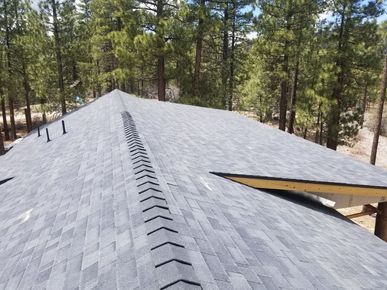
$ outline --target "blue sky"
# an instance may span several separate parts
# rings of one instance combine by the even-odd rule
[[[382,22],[387,20],[387,12],[384,13],[384,14],[379,17],[378,18],[378,22]]]
[[[386,11],[383,14],[377,18],[377,22],[379,23],[384,21],[387,20],[387,5],[385,2],[384,7]],[[253,13],[256,17],[257,16],[261,13],[260,12],[259,8],[255,8],[253,11]],[[247,6],[246,11],[251,11],[252,7],[248,7]],[[364,3],[365,3],[369,1],[364,1]]]
[[[385,3],[386,12],[383,12],[385,13],[377,18],[377,19],[379,23],[384,21],[387,20],[387,6]],[[32,0],[32,3],[33,7],[37,9],[39,0]],[[260,14],[260,10],[257,8],[256,7],[253,11],[253,13],[256,17],[257,16]],[[247,9],[246,7],[246,11],[251,11],[252,7],[248,7]],[[364,1],[365,2],[368,0]]]

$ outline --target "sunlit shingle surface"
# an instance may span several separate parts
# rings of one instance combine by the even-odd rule
[[[358,182],[387,186],[386,172],[305,141],[228,112],[139,99],[118,91],[114,91],[83,108],[64,117],[68,134],[62,135],[60,121],[48,125],[52,141],[47,144],[44,135],[39,138],[33,133],[0,158],[0,179],[13,178],[0,186],[0,289],[201,289],[339,289],[384,289],[387,284],[387,247],[385,243],[330,209],[301,199],[283,198],[279,195],[253,189],[213,175],[209,171],[316,179],[341,182]]]

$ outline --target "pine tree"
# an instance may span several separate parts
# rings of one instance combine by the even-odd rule
[[[291,117],[290,132],[293,132],[293,126],[295,119],[296,100],[298,88],[301,53],[304,43],[307,43],[308,38],[303,35],[308,33],[309,30],[314,29],[314,25],[319,11],[319,1],[269,1],[263,0],[258,2],[262,13],[259,17],[258,22],[258,34],[262,46],[259,53],[265,60],[267,69],[273,73],[272,79],[276,82],[278,86],[272,93],[279,94],[279,129],[284,130],[286,129],[287,112],[290,93],[292,97],[291,102]],[[293,82],[293,88],[289,87]]]
[[[54,40],[54,46],[56,59],[56,63],[57,83],[60,102],[62,115],[66,114],[67,110],[64,79],[63,60],[63,46],[60,21],[59,15],[60,3],[56,0],[45,0],[40,3],[41,10],[46,15],[47,28],[52,32]]]
[[[358,0],[350,1],[338,1],[334,7],[334,11],[337,21],[332,28],[332,38],[336,43],[336,48],[333,53],[334,65],[334,74],[330,99],[331,101],[331,109],[328,118],[327,147],[335,151],[339,143],[340,119],[341,114],[346,104],[345,98],[348,92],[353,71],[353,63],[356,63],[357,56],[356,52],[356,44],[362,42],[367,41],[367,37],[374,34],[361,34],[362,29],[365,25],[369,30],[373,24],[374,28],[377,24],[371,21],[380,14],[380,4],[374,2],[364,3]]]

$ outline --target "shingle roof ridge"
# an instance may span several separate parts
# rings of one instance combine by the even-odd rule
[[[157,176],[142,140],[137,130],[135,122],[128,110],[121,113],[125,135],[132,163],[137,190],[137,193],[139,197],[137,201],[141,210],[143,221],[146,229],[145,233],[148,239],[149,247],[153,261],[154,266],[157,270],[160,289],[166,289],[177,284],[183,284],[192,287],[201,288],[200,282],[196,275],[188,254],[180,236],[178,227],[175,223],[164,194],[160,186]]]

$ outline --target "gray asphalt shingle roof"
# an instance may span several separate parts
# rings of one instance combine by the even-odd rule
[[[387,248],[385,243],[330,209],[295,196],[253,189],[211,174],[211,171],[381,185],[387,185],[386,172],[229,112],[139,99],[116,90],[85,107],[64,117],[68,133],[62,136],[60,121],[48,125],[52,141],[47,144],[44,136],[29,135],[0,160],[0,179],[15,177],[0,186],[0,289],[201,289],[330,289],[384,289],[387,284]]]

